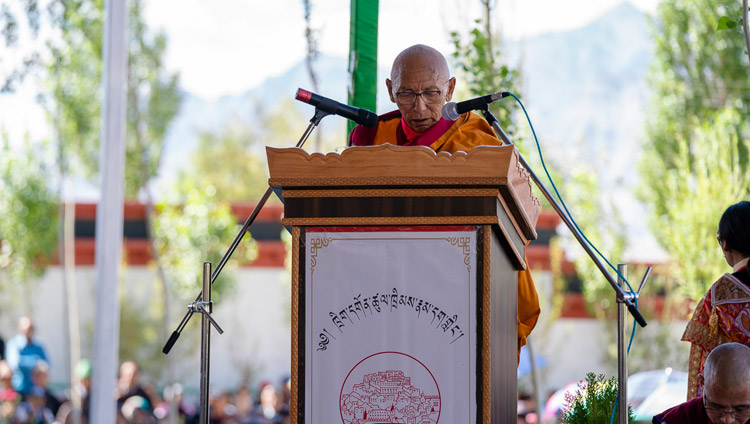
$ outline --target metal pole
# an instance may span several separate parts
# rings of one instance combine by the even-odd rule
[[[201,401],[200,424],[208,424],[210,416],[209,405],[209,398],[210,344],[210,322],[208,314],[212,313],[211,288],[211,262],[203,262],[203,268],[202,301],[201,306],[203,310],[201,321],[201,386],[200,391]]]
[[[624,292],[595,253],[584,239],[582,235],[578,230],[547,189],[541,182],[533,170],[528,165],[523,156],[519,153],[518,157],[521,164],[529,174],[531,178],[560,217],[600,271],[616,292],[618,301],[622,300],[637,322],[643,327],[648,324],[632,302],[634,298],[633,294]],[[484,115],[486,120],[490,123],[501,140],[508,145],[513,145],[492,113],[486,107],[481,110]]]
[[[238,246],[250,226],[254,221],[272,193],[272,189],[269,187],[256,205],[253,211],[248,217],[227,251],[221,259],[213,273],[210,273],[210,285],[214,282]],[[193,311],[189,309],[170,337],[165,344],[162,350],[163,354],[168,354],[192,315]],[[323,117],[330,114],[316,108],[313,118],[311,118],[310,123],[298,142],[295,147],[299,148],[303,145]],[[204,292],[200,292],[193,303],[200,301]]]
[[[628,424],[627,386],[627,378],[628,374],[627,367],[627,353],[626,330],[626,314],[624,302],[617,299],[617,333],[618,355],[618,405],[619,403],[618,415],[620,424]],[[618,270],[620,275],[627,278],[627,264],[618,264]],[[618,284],[624,290],[625,281],[622,277],[618,276]]]

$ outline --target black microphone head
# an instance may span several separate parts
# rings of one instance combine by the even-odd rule
[[[368,110],[364,109],[359,109],[359,118],[357,123],[366,127],[370,127],[371,128],[377,125],[379,120],[378,115]]]
[[[454,121],[459,118],[461,114],[457,110],[457,103],[453,102],[450,102],[445,104],[441,110],[441,114],[444,119]]]

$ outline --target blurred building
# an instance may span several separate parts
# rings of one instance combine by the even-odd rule
[[[212,350],[211,387],[234,388],[245,382],[242,376],[279,382],[290,374],[291,348],[290,277],[284,266],[286,254],[282,233],[286,231],[281,222],[283,205],[270,204],[265,206],[250,229],[251,236],[258,242],[258,259],[231,272],[235,282],[235,291],[214,306],[214,317],[226,332],[222,335],[212,333]],[[527,256],[540,296],[542,316],[531,338],[535,354],[545,358],[546,366],[539,370],[539,383],[544,393],[585,377],[586,371],[616,375],[616,362],[607,359],[606,345],[617,327],[595,320],[587,310],[573,264],[565,260],[558,265],[565,283],[556,290],[550,260],[550,242],[556,235],[560,220],[554,212],[543,211],[537,225],[538,238],[527,247]],[[50,267],[32,291],[31,304],[39,338],[45,345],[50,355],[52,383],[61,388],[69,379],[66,308],[61,266],[55,263]],[[155,284],[156,272],[146,231],[144,204],[130,202],[124,206],[124,252],[127,266],[122,275],[121,295],[126,295],[132,308],[154,308],[151,298],[158,288]],[[90,354],[94,315],[96,203],[78,203],[76,207],[75,235],[76,271],[84,357]],[[188,335],[185,331],[170,354],[177,363],[177,377],[188,388],[199,387],[199,332]],[[13,334],[20,311],[10,307],[0,313],[0,335],[7,338]],[[177,303],[169,310],[170,333],[186,313],[186,304]],[[231,207],[241,224],[251,212],[254,205],[237,203]],[[672,332],[676,344],[684,324],[676,323]],[[195,316],[187,326],[199,328],[200,317]],[[161,350],[165,340],[149,348]],[[652,300],[658,311],[660,299]],[[220,258],[205,258],[217,264]]]

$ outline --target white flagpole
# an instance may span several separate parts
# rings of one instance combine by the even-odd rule
[[[118,367],[119,325],[119,303],[118,288],[123,236],[123,225],[126,99],[127,58],[127,0],[106,0],[103,53],[103,90],[100,171],[102,177],[100,202],[97,209],[96,226],[96,313],[94,336],[94,364],[92,378],[92,399],[89,423],[114,424],[116,415],[115,386]]]

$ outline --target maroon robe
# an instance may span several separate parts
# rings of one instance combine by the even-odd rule
[[[702,397],[697,397],[693,399],[669,409],[653,417],[652,424],[658,424],[662,423],[669,424],[713,424],[709,418],[704,407]]]

